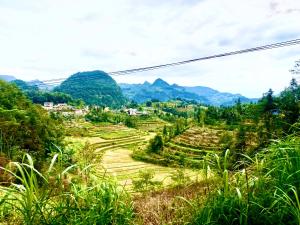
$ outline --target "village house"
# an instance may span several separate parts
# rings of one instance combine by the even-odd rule
[[[43,108],[47,110],[49,110],[53,109],[54,103],[52,102],[44,102]]]

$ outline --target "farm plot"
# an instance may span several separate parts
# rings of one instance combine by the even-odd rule
[[[81,124],[82,127],[90,127],[86,132],[84,137],[68,137],[67,139],[69,143],[76,147],[77,150],[84,146],[86,142],[88,142],[96,158],[100,157],[96,164],[97,165],[94,169],[96,174],[104,174],[114,177],[120,185],[124,186],[128,190],[132,190],[132,182],[139,177],[140,171],[152,170],[155,174],[153,180],[162,182],[163,186],[171,185],[174,181],[170,177],[175,174],[178,168],[166,167],[140,161],[134,160],[131,156],[133,149],[138,148],[144,148],[151,138],[155,137],[155,133],[151,133],[130,128],[120,125],[96,125],[90,126],[90,124]],[[192,180],[200,179],[202,177],[201,172],[189,169],[184,170],[184,174]]]
[[[173,139],[173,143],[183,146],[200,149],[210,150],[217,150],[221,149],[221,141],[222,137],[224,134],[224,130],[222,130],[207,128],[194,127],[189,129],[182,134]]]
[[[169,167],[165,167],[153,164],[142,162],[134,160],[131,156],[133,148],[142,147],[146,145],[150,139],[154,137],[155,134],[153,133],[146,135],[142,135],[138,133],[135,135],[112,138],[111,139],[92,144],[91,146],[94,148],[96,153],[103,154],[102,159],[101,166],[99,166],[98,172],[102,174],[104,172],[113,177],[117,180],[119,184],[123,186],[128,190],[132,190],[132,181],[138,178],[140,171],[151,170],[155,172],[153,180],[162,182],[163,186],[171,185],[173,181],[172,182],[171,176],[175,174],[177,169]],[[201,177],[200,171],[194,171],[189,169],[189,170],[184,171],[185,175],[189,177],[191,180],[195,180]]]
[[[182,134],[176,137],[172,140],[165,144],[164,149],[162,156],[167,159],[174,163],[191,167],[201,168],[203,164],[203,158],[208,154],[215,153],[219,153],[222,148],[221,140],[224,133],[224,131],[215,129],[194,127],[189,129]]]
[[[140,171],[151,170],[155,172],[154,180],[162,182],[162,185],[165,186],[171,185],[173,181],[172,182],[171,176],[175,174],[177,169],[169,167],[165,167],[153,164],[137,161],[132,159],[131,155],[132,151],[124,148],[119,148],[117,149],[112,149],[107,151],[103,156],[102,160],[103,166],[109,174],[116,178],[120,185],[124,186],[128,190],[132,190],[132,181],[138,178]],[[194,171],[187,168],[184,172],[186,176],[187,176],[192,180],[196,180],[201,178],[201,173],[198,171]]]
[[[145,119],[139,120],[137,126],[139,130],[151,132],[158,132],[156,131],[162,130],[165,125],[168,125],[168,123],[158,118],[147,118],[149,119]]]

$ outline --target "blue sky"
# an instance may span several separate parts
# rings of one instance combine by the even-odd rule
[[[42,80],[47,79],[66,77],[76,72],[99,69],[107,72],[166,63],[267,44],[291,39],[300,38],[300,0],[294,0],[168,0],[164,1],[152,0],[28,0],[0,0],[0,74],[14,75],[19,78],[27,80],[38,79]],[[235,56],[142,73],[134,74],[115,78],[118,82],[137,83],[156,80],[159,76],[170,83],[191,86],[199,85],[208,86],[223,91],[242,94],[249,97],[258,97],[272,87],[276,92],[287,86],[292,76],[289,72],[293,65],[295,60],[300,59],[300,46],[293,46],[281,49]]]

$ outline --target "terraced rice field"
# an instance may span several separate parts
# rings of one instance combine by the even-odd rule
[[[213,129],[207,128],[194,127],[189,129],[182,134],[176,137],[172,140],[165,144],[163,156],[175,161],[179,161],[184,164],[188,164],[194,167],[199,167],[202,161],[204,156],[210,153],[219,153],[222,147],[221,141],[224,131],[220,130]]]
[[[154,180],[163,182],[164,187],[173,183],[171,176],[176,172],[176,168],[166,167],[139,161],[132,159],[131,155],[134,148],[143,147],[147,144],[149,140],[155,136],[155,133],[151,133],[129,128],[119,125],[110,125],[106,126],[95,126],[88,130],[88,137],[77,137],[69,138],[69,141],[80,143],[82,145],[88,141],[96,154],[102,154],[102,159],[96,170],[100,174],[104,173],[113,177],[117,180],[119,184],[123,186],[128,190],[132,190],[132,180],[138,178],[140,171],[151,170],[155,172]],[[201,172],[188,169],[183,172],[193,180],[200,179],[201,177]]]
[[[158,118],[150,118],[146,120],[142,120],[138,121],[138,129],[144,131],[153,132],[157,132],[158,130],[162,130],[165,125],[168,125],[168,123]]]
[[[155,174],[154,180],[163,182],[163,186],[170,185],[172,182],[171,175],[176,172],[176,168],[165,167],[143,162],[137,161],[132,159],[131,155],[132,151],[131,147],[136,147],[144,145],[155,135],[153,134],[141,136],[141,135],[120,138],[116,138],[106,141],[94,144],[95,150],[97,152],[105,151],[105,152],[102,158],[102,168],[101,172],[107,171],[106,173],[116,178],[120,185],[124,186],[128,190],[132,190],[132,180],[138,178],[139,172],[142,170],[153,170]],[[197,179],[200,174],[198,170],[198,172],[190,170],[184,172],[193,179]]]
[[[209,149],[216,150],[220,149],[220,147],[221,143],[220,143],[222,135],[224,134],[224,131],[215,129],[207,128],[194,127],[189,129],[182,134],[176,137],[173,141],[175,143],[186,146],[194,147],[207,150]]]
[[[173,181],[172,182],[171,176],[176,173],[176,169],[169,167],[165,167],[143,162],[136,161],[132,159],[131,155],[131,151],[124,148],[118,148],[120,149],[110,150],[105,153],[102,160],[104,168],[108,171],[107,172],[118,180],[119,184],[125,186],[127,190],[132,190],[132,180],[137,179],[141,170],[153,170],[155,173],[154,180],[163,182],[163,185],[166,186],[171,185]],[[201,175],[199,171],[185,170],[185,174],[193,180],[200,179]]]

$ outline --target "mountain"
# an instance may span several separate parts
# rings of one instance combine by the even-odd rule
[[[123,92],[126,97],[139,103],[145,102],[154,99],[161,101],[167,101],[173,99],[180,98],[188,100],[194,100],[200,102],[206,102],[209,100],[204,97],[187,91],[183,88],[177,85],[171,85],[161,79],[157,79],[151,85],[148,81],[143,84],[119,84]]]
[[[28,82],[26,82],[22,80],[17,79],[10,82],[11,83],[12,83],[18,86],[21,90],[26,91],[37,91],[38,89],[38,87],[33,85],[29,85],[31,84]]]
[[[12,81],[17,79],[13,76],[9,75],[0,75],[0,80],[3,80],[8,82]]]
[[[37,87],[41,90],[45,90],[49,91],[53,90],[57,85],[58,87],[58,84],[48,84],[47,82],[47,84],[42,81],[35,79],[37,80],[28,81],[28,83],[27,81],[28,85],[32,86],[36,86]]]
[[[143,84],[119,84],[125,96],[130,99],[140,103],[153,99],[157,99],[161,101],[167,101],[171,99],[181,98],[188,100],[194,100],[200,103],[205,104],[218,106],[222,105],[226,106],[233,105],[239,98],[242,103],[254,102],[257,99],[250,99],[243,96],[239,94],[235,94],[220,92],[211,88],[202,86],[196,86],[192,87],[180,86],[176,84],[170,85],[165,81],[159,78],[152,83],[146,82]]]
[[[168,88],[170,85],[165,81],[160,78],[157,79],[153,82],[152,87],[164,88]]]
[[[88,72],[80,72],[75,74],[71,76],[67,79],[59,86],[53,89],[55,91],[62,92],[70,95],[76,99],[80,99],[84,100],[86,104],[93,105],[100,105],[107,106],[115,108],[120,107],[125,103],[125,99],[120,88],[114,80],[106,73],[102,71],[90,71]]]
[[[258,100],[256,99],[251,99],[243,96],[239,94],[235,94],[224,92],[220,92],[211,88],[202,86],[196,86],[192,87],[184,87],[186,91],[197,94],[197,95],[204,96],[208,99],[209,99],[209,104],[212,105],[218,106],[222,105],[227,106],[233,105],[239,98],[242,103],[246,103],[255,102]]]

